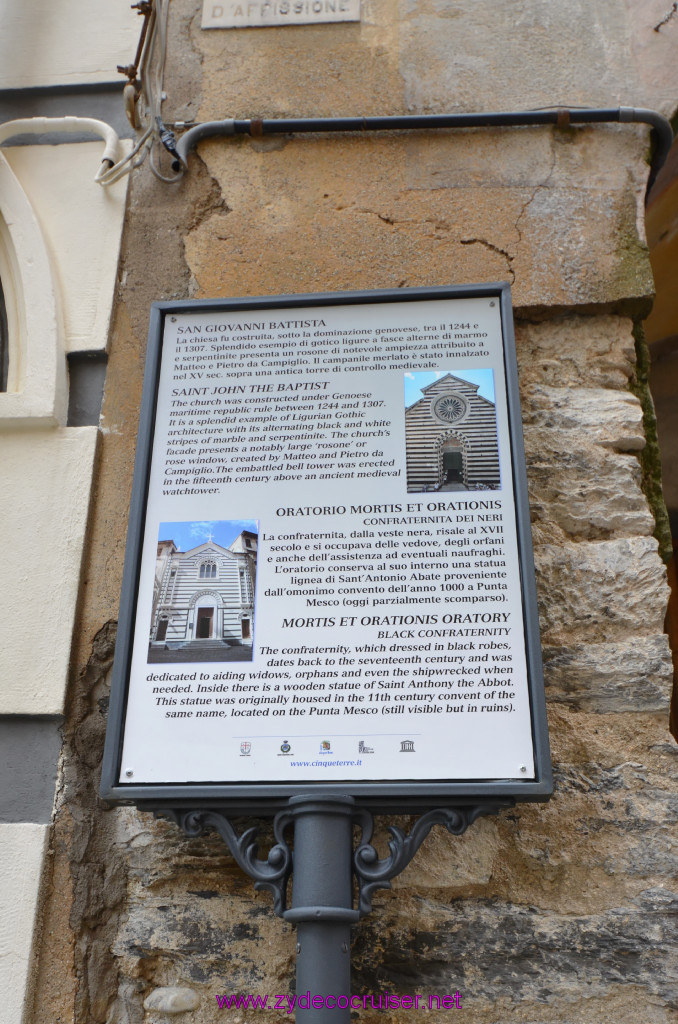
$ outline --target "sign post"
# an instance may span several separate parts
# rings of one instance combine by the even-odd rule
[[[275,909],[299,927],[297,994],[349,996],[349,924],[370,909],[370,894],[404,868],[436,822],[458,835],[478,816],[519,801],[548,799],[551,782],[509,288],[505,284],[155,304],[152,316],[101,795],[171,816],[190,834],[215,826],[242,867],[275,895]],[[391,828],[390,856],[380,860],[370,843],[373,813],[421,813],[409,837]],[[239,838],[227,818],[240,814],[275,815],[276,845],[259,861],[252,831]],[[300,1008],[310,1023],[349,1017],[350,1006]],[[295,873],[292,908],[284,902],[293,859],[283,833],[293,826]],[[360,882],[360,908],[351,906],[351,870]],[[363,840],[352,855],[352,824],[362,825]],[[317,974],[320,964],[331,964],[332,976]]]

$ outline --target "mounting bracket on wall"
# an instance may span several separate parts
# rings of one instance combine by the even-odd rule
[[[391,881],[409,864],[435,824],[443,825],[451,834],[461,836],[476,819],[516,805],[514,798],[501,798],[431,810],[418,817],[408,835],[399,827],[390,825],[389,855],[381,859],[372,843],[374,816],[349,796],[294,796],[273,819],[274,842],[265,860],[258,858],[257,827],[250,827],[240,835],[222,810],[144,807],[177,823],[189,837],[198,837],[209,829],[217,830],[240,867],[255,881],[255,889],[271,891],[276,915],[297,926],[296,992],[299,997],[311,993],[308,1007],[296,1006],[296,1020],[311,1024],[351,1024],[350,957],[350,926],[372,910],[372,896],[377,889],[390,889]],[[353,851],[353,825],[360,827],[361,835],[357,848]],[[353,907],[352,874],[358,885],[358,908]],[[285,839],[285,829],[294,828],[293,852]],[[287,908],[287,887],[292,877],[292,906]]]

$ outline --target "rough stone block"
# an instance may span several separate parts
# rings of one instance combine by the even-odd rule
[[[144,1008],[148,1011],[159,1011],[168,1014],[177,1014],[197,1009],[200,1003],[199,994],[190,988],[173,986],[156,988],[144,1001]]]
[[[550,387],[539,385],[525,392],[523,398],[523,419],[526,424],[544,427],[559,431],[571,431],[571,445],[595,444],[612,450],[625,452],[642,450],[645,445],[642,417],[642,409],[637,398],[629,392],[622,392],[599,388],[580,388]]]
[[[657,542],[652,538],[637,537],[597,542],[568,543],[561,545],[546,545],[534,551],[543,642],[555,646],[586,642],[603,643],[635,636],[662,632],[667,599],[666,570],[657,553]]]
[[[636,455],[617,454],[580,438],[579,443],[571,431],[528,426],[524,432],[529,493],[535,544],[563,541],[563,535],[584,539],[607,539],[613,536],[651,535],[655,528],[655,521],[641,487],[641,468]]]
[[[672,673],[671,654],[666,635],[638,636],[628,642],[581,644],[569,647],[543,647],[545,681],[548,699],[576,708],[603,714],[610,713],[660,711],[668,708],[671,693]]]
[[[516,344],[521,386],[527,392],[536,384],[558,387],[568,386],[601,388],[626,389],[635,364],[635,351],[631,322],[628,318],[613,316],[584,317],[572,316],[540,323],[516,322]]]
[[[591,1020],[576,1009],[582,1000],[614,995],[621,988],[627,989],[627,1009],[655,996],[674,1009],[678,1006],[678,956],[673,918],[678,908],[678,895],[667,888],[647,889],[628,903],[598,914],[569,915],[565,913],[544,913],[535,907],[519,907],[501,900],[456,900],[446,907],[414,899],[389,905],[378,921],[366,919],[354,944],[362,966],[354,975],[358,991],[437,992],[467,992],[466,1008],[480,1011],[485,1003],[496,1006],[498,995],[510,1004],[522,1003],[519,1020],[525,1020],[525,1004],[541,1005],[548,1014],[551,1007],[569,1005],[573,1014],[558,1020]],[[646,1020],[642,1010],[619,1019],[633,1022]],[[420,921],[422,926],[415,932],[410,922]]]

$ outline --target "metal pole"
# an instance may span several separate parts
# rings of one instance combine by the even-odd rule
[[[286,920],[297,925],[296,1024],[350,1024],[350,925],[359,919],[359,912],[352,909],[352,867],[354,800],[350,797],[322,797],[298,796],[290,799],[287,812],[294,822],[294,863],[292,908],[283,915]]]
[[[352,796],[304,794],[290,798],[286,806],[274,817],[274,842],[265,861],[257,858],[256,825],[239,835],[222,810],[156,808],[156,813],[170,817],[190,836],[201,836],[207,828],[216,828],[241,868],[255,880],[255,888],[269,890],[274,898],[274,913],[297,926],[296,1024],[350,1024],[351,1005],[350,948],[350,925],[369,912],[374,891],[390,887],[390,880],[399,874],[412,859],[434,825],[443,825],[451,834],[460,835],[481,815],[497,813],[501,808],[515,805],[515,797],[500,797],[476,803],[430,810],[416,820],[408,836],[397,826],[390,826],[389,855],[381,859],[372,844],[373,818],[369,810],[357,807]],[[352,910],[352,872],[357,877],[360,909]],[[293,907],[286,911],[286,890],[293,871]],[[289,825],[294,825],[294,850],[292,854],[283,834]],[[353,855],[353,824],[360,826],[361,836],[358,848]]]

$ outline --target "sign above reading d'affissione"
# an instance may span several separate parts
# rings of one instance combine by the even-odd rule
[[[202,29],[221,28],[238,28],[320,24],[336,22],[359,22],[361,17],[361,0],[218,0],[204,0],[201,25]]]
[[[487,794],[539,800],[550,793],[550,773],[509,289],[506,285],[157,304],[153,307],[102,793],[110,799],[163,802],[186,796],[269,806],[314,787],[353,795],[367,804],[410,808],[420,800]]]

